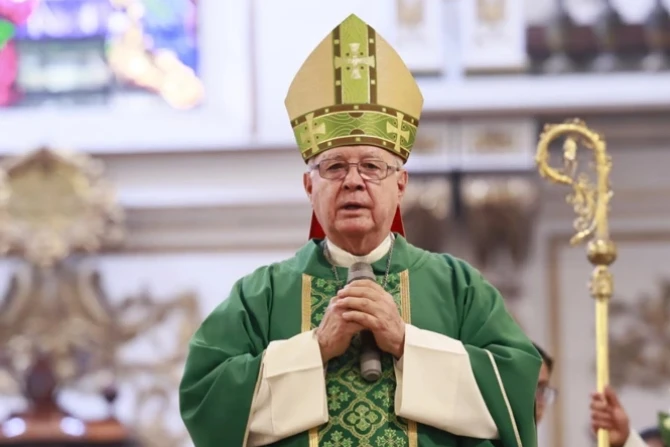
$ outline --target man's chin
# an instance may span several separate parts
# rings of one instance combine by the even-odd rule
[[[375,230],[374,224],[368,220],[358,219],[349,220],[338,222],[336,228],[339,233],[346,236],[357,237],[363,236]]]

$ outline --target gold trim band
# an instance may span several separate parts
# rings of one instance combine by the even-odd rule
[[[346,145],[367,144],[377,146],[395,153],[406,160],[409,156],[415,142],[419,123],[417,119],[398,110],[384,106],[368,104],[346,104],[319,109],[292,120],[294,136],[304,160],[311,158],[320,153],[333,148]]]
[[[410,289],[409,284],[409,274],[408,269],[400,273],[400,286],[401,316],[407,325],[411,323]],[[409,447],[418,447],[418,441],[417,422],[408,419],[408,437]]]
[[[294,119],[292,122],[293,128],[304,123],[310,119],[321,117],[325,115],[334,114],[345,112],[348,113],[377,112],[387,115],[392,118],[396,117],[398,113],[402,113],[406,122],[418,127],[419,123],[419,119],[391,107],[375,104],[341,104],[314,110],[299,117]]]
[[[312,276],[303,273],[302,278],[301,303],[301,331],[306,332],[312,330],[311,317],[311,302]],[[309,447],[318,447],[318,442],[319,438],[318,433],[318,426],[309,430]]]
[[[500,374],[498,369],[497,364],[491,352],[487,350],[485,350],[490,360],[500,388],[504,399],[513,428],[517,443],[517,447],[523,447],[523,446],[518,429],[514,415]]]

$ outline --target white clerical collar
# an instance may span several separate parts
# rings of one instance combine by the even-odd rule
[[[347,268],[357,262],[363,262],[369,264],[371,264],[383,258],[389,251],[393,237],[390,233],[379,246],[367,255],[361,256],[355,256],[338,247],[330,241],[326,239],[326,242],[331,262],[337,266]]]

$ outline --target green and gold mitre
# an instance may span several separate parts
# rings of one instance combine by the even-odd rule
[[[423,98],[415,79],[398,54],[374,29],[355,15],[350,15],[331,32],[308,57],[299,70],[290,86],[285,103],[301,155],[305,161],[326,150],[341,146],[358,145],[370,145],[389,150],[406,161],[413,147],[423,103]]]

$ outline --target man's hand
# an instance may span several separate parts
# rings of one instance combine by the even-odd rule
[[[337,306],[344,309],[343,318],[347,321],[360,325],[372,332],[379,349],[389,353],[398,358],[402,357],[404,350],[405,324],[399,314],[392,296],[385,291],[381,286],[371,280],[356,280],[338,292]]]
[[[328,307],[320,324],[316,331],[315,330],[320,349],[323,363],[326,363],[332,359],[341,355],[346,351],[349,346],[354,335],[364,329],[360,325],[347,321],[343,317],[344,309],[336,304],[340,298],[334,297],[330,302]]]
[[[601,428],[609,430],[610,447],[622,447],[626,442],[630,433],[630,426],[629,419],[615,392],[607,386],[604,393],[593,393],[591,396],[591,424],[594,432]]]

